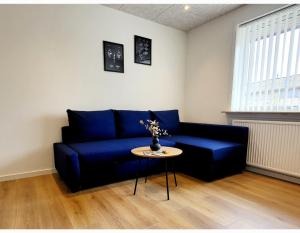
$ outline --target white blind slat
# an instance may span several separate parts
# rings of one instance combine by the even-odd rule
[[[258,24],[256,21],[255,23],[251,29],[250,49],[249,61],[248,68],[248,73],[246,82],[245,86],[244,103],[243,109],[247,111],[249,110],[249,97],[251,94],[251,81],[253,73],[253,69],[255,54],[254,55],[255,49],[255,42],[257,35],[257,28]]]
[[[270,30],[268,41],[269,41],[268,46],[268,51],[267,66],[266,77],[265,92],[265,96],[263,104],[265,112],[266,110],[267,112],[269,105],[269,93],[271,93],[269,89],[269,81],[271,78],[271,60],[273,52],[273,44],[274,36],[269,36],[274,34],[276,18],[274,17],[270,17],[271,24],[270,25]]]
[[[244,94],[246,90],[245,88],[247,79],[248,79],[248,71],[249,65],[248,67],[249,61],[250,44],[251,32],[251,27],[247,27],[246,30],[246,35],[244,39],[245,41],[245,48],[244,53],[242,59],[244,61],[242,65],[243,65],[242,73],[241,74],[245,74],[245,76],[241,76],[240,73],[238,75],[240,78],[240,90],[241,90],[238,97],[236,98],[240,99],[239,108],[240,109],[244,109],[245,97],[244,99],[245,95]]]
[[[299,97],[297,102],[296,90],[297,86],[296,81],[297,77],[300,79],[300,68],[299,70],[300,64],[299,65],[300,61],[300,28],[297,29],[298,33],[295,35],[298,35],[295,42],[297,48],[295,58],[296,56],[295,62],[295,66],[294,71],[295,77],[293,80],[292,88],[292,92],[291,96],[294,108],[293,110],[300,110],[300,99]],[[298,16],[297,21],[297,22],[300,21],[300,16]],[[297,76],[298,74],[299,76]],[[300,91],[300,88],[299,89]]]
[[[291,74],[291,70],[292,56],[294,52],[293,45],[294,47],[294,41],[296,25],[297,13],[297,9],[294,9],[293,14],[293,22],[291,26],[290,34],[290,38],[288,54],[287,73],[285,82],[285,86],[284,91],[285,91],[284,100],[284,105],[283,103],[284,110],[287,110],[288,107],[291,107],[286,105],[288,96],[289,87]]]
[[[259,108],[259,110],[263,111],[263,107],[262,103],[264,99],[265,93],[265,85],[266,87],[264,80],[266,80],[265,73],[266,68],[265,67],[266,52],[267,42],[267,34],[268,28],[267,30],[268,20],[265,20],[264,22],[264,26],[265,28],[264,33],[262,39],[263,40],[262,45],[261,63],[260,76],[259,80],[260,86],[260,100],[258,104]]]
[[[275,48],[274,52],[275,52],[274,56],[273,65],[272,77],[271,84],[271,102],[272,110],[275,111],[277,110],[277,105],[279,90],[275,82],[277,77],[277,67],[279,59],[278,55],[279,51],[279,44],[282,28],[282,21],[285,16],[284,14],[280,14],[277,19],[276,30],[274,37],[275,37]]]

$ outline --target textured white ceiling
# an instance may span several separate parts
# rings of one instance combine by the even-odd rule
[[[130,14],[154,21],[161,24],[179,29],[179,30],[188,31],[202,24],[226,13],[241,6],[240,4],[191,4],[187,6],[191,7],[187,10],[183,9],[185,5],[181,4],[104,4],[104,5]]]

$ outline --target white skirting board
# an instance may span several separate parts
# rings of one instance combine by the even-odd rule
[[[290,176],[283,174],[279,174],[281,173],[274,172],[260,168],[255,167],[251,166],[247,165],[249,166],[246,166],[246,170],[256,173],[275,178],[286,181],[298,184],[300,184],[300,178]]]
[[[4,175],[0,175],[0,182],[3,181],[15,180],[18,179],[31,177],[43,175],[49,174],[56,173],[56,170],[53,168],[48,168],[50,169],[45,169],[32,171],[19,173]]]

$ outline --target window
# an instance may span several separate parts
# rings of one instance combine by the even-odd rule
[[[257,111],[270,112],[300,112],[300,5],[295,5],[276,12],[245,24],[239,25],[237,29],[235,55],[234,72],[231,111],[246,111],[253,112]]]

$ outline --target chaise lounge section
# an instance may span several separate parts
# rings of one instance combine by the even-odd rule
[[[242,172],[245,167],[248,139],[248,128],[244,127],[225,125],[202,124],[198,123],[190,123],[180,122],[180,135],[175,135],[169,138],[169,140],[176,142],[176,146],[180,148],[184,151],[185,156],[179,157],[180,161],[178,169],[182,172],[192,176],[198,178],[208,181],[210,181],[230,175]]]
[[[140,120],[155,119],[159,121],[161,128],[166,129],[172,135],[160,138],[160,144],[164,146],[173,146],[182,149],[184,154],[178,157],[176,163],[176,170],[203,180],[210,181],[230,175],[242,172],[245,166],[248,136],[248,128],[235,126],[191,123],[179,122],[178,110],[154,111],[109,110],[101,111],[77,111],[67,110],[69,125],[62,128],[62,142],[54,144],[54,152],[55,166],[59,174],[73,193],[80,190],[123,180],[134,178],[136,174],[137,158],[131,154],[131,149],[141,146],[148,146],[151,142],[151,136],[139,122]],[[146,166],[153,173],[163,172],[163,165],[159,159],[151,160],[141,159],[141,174],[145,174]]]

